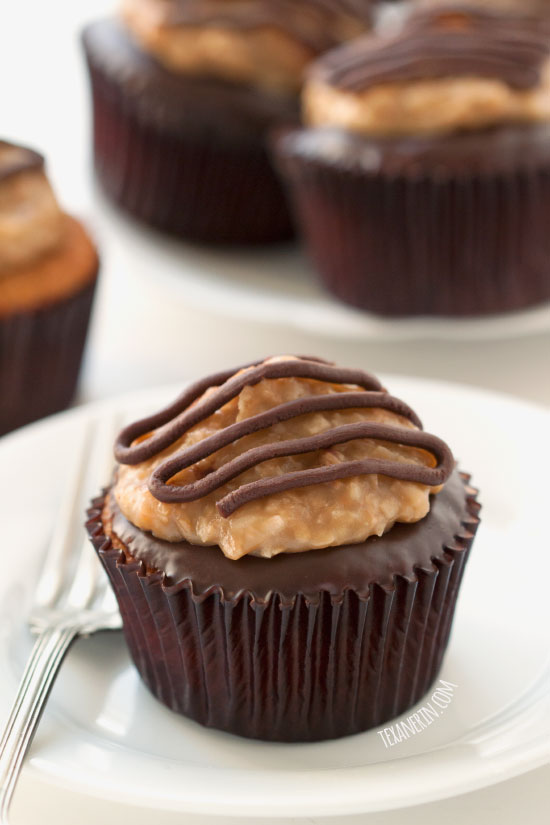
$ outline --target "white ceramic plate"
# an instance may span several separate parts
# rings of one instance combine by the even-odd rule
[[[428,728],[387,749],[376,731],[332,742],[292,745],[253,742],[206,729],[171,713],[148,694],[131,666],[120,632],[77,642],[63,668],[26,764],[27,788],[39,780],[102,798],[154,809],[240,817],[340,815],[403,807],[455,795],[503,780],[550,761],[550,600],[547,593],[550,570],[546,521],[548,510],[549,412],[508,398],[451,385],[388,377],[387,385],[416,408],[428,429],[448,438],[463,467],[473,471],[483,504],[483,519],[465,577],[452,636],[440,678],[454,684],[452,699]],[[3,563],[0,584],[0,723],[5,717],[31,643],[24,620],[41,554],[47,542],[73,445],[90,415],[106,419],[121,409],[132,416],[157,407],[175,393],[174,389],[82,408],[26,429],[0,442],[0,489]],[[417,708],[434,701],[429,694]]]
[[[285,324],[302,331],[340,340],[390,342],[424,339],[447,340],[491,340],[530,335],[550,330],[550,304],[515,313],[474,319],[453,319],[433,317],[386,319],[343,305],[324,291],[302,252],[291,244],[280,247],[246,250],[209,249],[184,243],[143,226],[114,209],[100,193],[95,191],[95,217],[104,247],[117,257],[118,265],[158,286],[165,297],[168,293],[173,300],[232,319],[275,325]]]

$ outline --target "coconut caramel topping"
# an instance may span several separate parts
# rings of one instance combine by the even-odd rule
[[[317,55],[369,30],[371,21],[371,0],[304,0],[298,3],[294,0],[123,0],[121,10],[123,22],[142,47],[172,71],[193,74],[206,75],[281,91],[295,91],[300,87],[304,68]]]
[[[64,218],[44,171],[44,161],[41,155],[29,149],[0,140],[0,278],[50,253],[61,243],[64,232]]]
[[[471,5],[419,11],[411,16],[398,33],[384,36],[368,35],[329,53],[312,65],[304,95],[305,118],[311,126],[333,125],[368,134],[388,135],[425,133],[477,128],[512,122],[537,122],[550,120],[550,24],[538,18],[478,9]]]
[[[169,407],[124,429],[116,440],[115,455],[120,465],[114,494],[122,513],[135,525],[169,541],[186,540],[194,544],[218,544],[230,559],[250,553],[267,556],[362,541],[369,535],[382,534],[397,521],[418,521],[429,511],[429,495],[446,482],[455,464],[448,446],[438,438],[423,432],[419,418],[407,405],[384,390],[376,378],[361,370],[344,369],[315,358],[279,357],[214,375],[195,383]]]

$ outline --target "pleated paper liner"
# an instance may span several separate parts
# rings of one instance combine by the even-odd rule
[[[508,312],[534,306],[550,299],[550,149],[545,164],[525,164],[526,149],[514,167],[485,174],[442,174],[441,166],[434,164],[433,173],[413,171],[409,174],[373,171],[345,165],[340,156],[330,160],[315,155],[313,139],[309,151],[301,149],[290,133],[278,142],[279,159],[294,202],[297,222],[304,236],[309,255],[325,288],[344,303],[384,316],[470,316]]]
[[[197,595],[189,578],[171,585],[163,575],[134,560],[127,548],[117,549],[105,534],[102,518],[105,494],[93,502],[87,526],[92,542],[108,574],[121,611],[127,644],[137,669],[152,693],[164,704],[206,726],[257,739],[285,741],[314,741],[354,734],[384,723],[414,705],[427,691],[438,674],[448,640],[461,579],[479,521],[475,490],[468,485],[469,476],[460,474],[466,493],[466,506],[458,535],[450,535],[445,547],[434,548],[430,566],[412,567],[408,576],[395,576],[391,587],[373,582],[363,594],[348,587],[338,596],[322,590],[313,598],[297,591],[292,599],[273,591],[262,602],[247,590],[230,598],[218,584]]]
[[[236,135],[223,125],[223,115],[217,127],[197,129],[196,123],[205,104],[198,99],[196,112],[187,98],[182,99],[179,108],[188,113],[187,124],[166,123],[157,113],[163,102],[135,77],[133,84],[123,77],[123,72],[111,70],[103,48],[98,47],[96,33],[86,31],[84,36],[93,100],[93,137],[95,170],[103,189],[114,202],[140,220],[156,228],[193,241],[213,244],[250,245],[277,242],[289,239],[294,233],[284,187],[274,169],[264,136],[256,129],[247,135]],[[139,72],[156,69],[139,67]]]
[[[95,291],[96,279],[95,274],[85,287],[70,295],[45,306],[0,318],[0,435],[43,417],[64,409],[70,404],[76,389]]]

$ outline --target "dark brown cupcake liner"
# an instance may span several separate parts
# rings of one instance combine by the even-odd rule
[[[70,404],[76,389],[95,291],[96,280],[95,273],[89,283],[78,291],[62,299],[35,309],[0,318],[0,435],[43,417],[62,410]]]
[[[135,665],[149,689],[164,705],[207,726],[253,738],[283,741],[314,741],[358,733],[383,723],[414,705],[426,692],[438,674],[448,640],[459,587],[478,523],[476,491],[468,486],[469,476],[461,475],[467,492],[467,508],[460,532],[433,555],[430,567],[413,567],[410,576],[395,576],[391,588],[372,583],[365,595],[346,588],[338,597],[321,590],[315,599],[298,592],[291,600],[274,591],[262,602],[246,590],[229,599],[219,585],[197,595],[189,579],[171,585],[160,572],[147,571],[142,562],[128,562],[124,553],[116,549],[103,531],[102,516],[105,494],[93,501],[87,525],[90,538],[109,577],[121,611],[126,640]]]
[[[315,157],[312,153],[295,151],[291,135],[278,142],[281,166],[286,177],[309,254],[325,288],[344,303],[385,316],[472,316],[521,310],[550,300],[550,160],[543,165],[530,164],[483,173],[441,175],[441,166],[434,165],[432,176],[424,170],[419,174],[372,172]]]
[[[196,123],[204,114],[204,101],[198,100],[197,112],[186,98],[179,105],[188,115],[186,128],[157,116],[162,104],[143,88],[136,94],[139,83],[129,84],[99,56],[85,38],[86,53],[92,90],[94,163],[98,180],[109,197],[133,216],[158,229],[193,241],[228,245],[272,243],[289,239],[294,233],[284,187],[275,171],[264,136],[257,128],[246,135],[235,134],[221,123],[210,128],[198,128]]]

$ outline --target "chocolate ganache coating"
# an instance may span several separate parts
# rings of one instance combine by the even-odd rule
[[[276,556],[268,560],[248,555],[236,561],[227,559],[217,546],[197,547],[185,541],[171,542],[160,539],[133,526],[121,512],[112,493],[108,495],[107,506],[111,516],[113,533],[123,542],[134,559],[142,561],[148,570],[164,572],[166,587],[176,587],[184,582],[191,582],[195,598],[203,598],[219,588],[225,600],[234,600],[244,593],[251,593],[257,602],[267,602],[273,593],[279,594],[283,602],[292,602],[298,592],[315,601],[324,590],[337,599],[349,588],[366,598],[370,586],[374,582],[386,587],[392,586],[395,576],[411,577],[416,568],[431,570],[433,555],[444,556],[446,546],[462,531],[465,523],[472,520],[467,503],[472,490],[458,470],[454,470],[441,492],[432,498],[430,511],[425,518],[415,524],[396,524],[382,536],[372,536],[363,542]]]
[[[34,170],[41,170],[44,166],[44,160],[43,156],[33,150],[4,140],[0,140],[0,181],[4,180],[22,172]]]
[[[263,380],[295,377],[362,387],[364,392],[341,392],[307,397],[284,403],[232,425],[165,460],[151,473],[148,486],[152,495],[162,502],[190,502],[204,497],[248,469],[268,460],[311,452],[361,438],[372,438],[425,450],[434,454],[436,467],[370,458],[282,474],[243,485],[217,502],[218,511],[226,518],[248,502],[283,491],[365,474],[381,474],[392,478],[433,486],[442,485],[449,477],[455,463],[447,445],[435,436],[422,432],[420,419],[405,403],[387,393],[375,377],[361,370],[341,368],[317,359],[297,358],[290,360],[261,362],[207,377],[193,385],[165,410],[131,425],[120,433],[115,446],[115,456],[121,464],[135,464],[150,459],[174,443],[192,427],[203,421],[239,394],[243,388],[253,386]],[[407,418],[418,430],[367,421],[343,425],[308,437],[270,443],[248,450],[198,481],[185,485],[167,484],[171,477],[239,439],[283,421],[318,411],[351,409],[382,408]],[[219,388],[201,401],[200,397],[210,386]],[[155,434],[141,439],[157,427]]]
[[[298,3],[294,0],[255,0],[251,2],[230,3],[217,0],[165,0],[164,9],[164,21],[170,26],[186,25],[191,26],[221,26],[229,28],[250,30],[269,26],[288,32],[293,37],[317,55],[341,43],[335,35],[334,28],[331,24],[335,15],[342,15],[356,21],[366,29],[372,22],[372,0],[303,0]]]
[[[426,10],[413,15],[398,34],[384,37],[366,35],[320,58],[310,70],[311,78],[350,92],[360,92],[377,85],[459,75],[498,79],[518,90],[527,90],[535,87],[541,82],[543,67],[550,57],[550,23],[539,18],[484,11],[465,6],[450,9]]]
[[[352,175],[368,174],[373,176],[380,174],[418,178],[429,176],[442,180],[454,176],[470,178],[473,174],[487,178],[497,173],[516,173],[520,170],[550,166],[550,123],[534,124],[506,124],[468,132],[459,132],[443,135],[427,135],[391,137],[366,136],[332,126],[287,131],[280,134],[281,165],[290,164],[289,158],[298,158],[309,164],[326,162]]]

